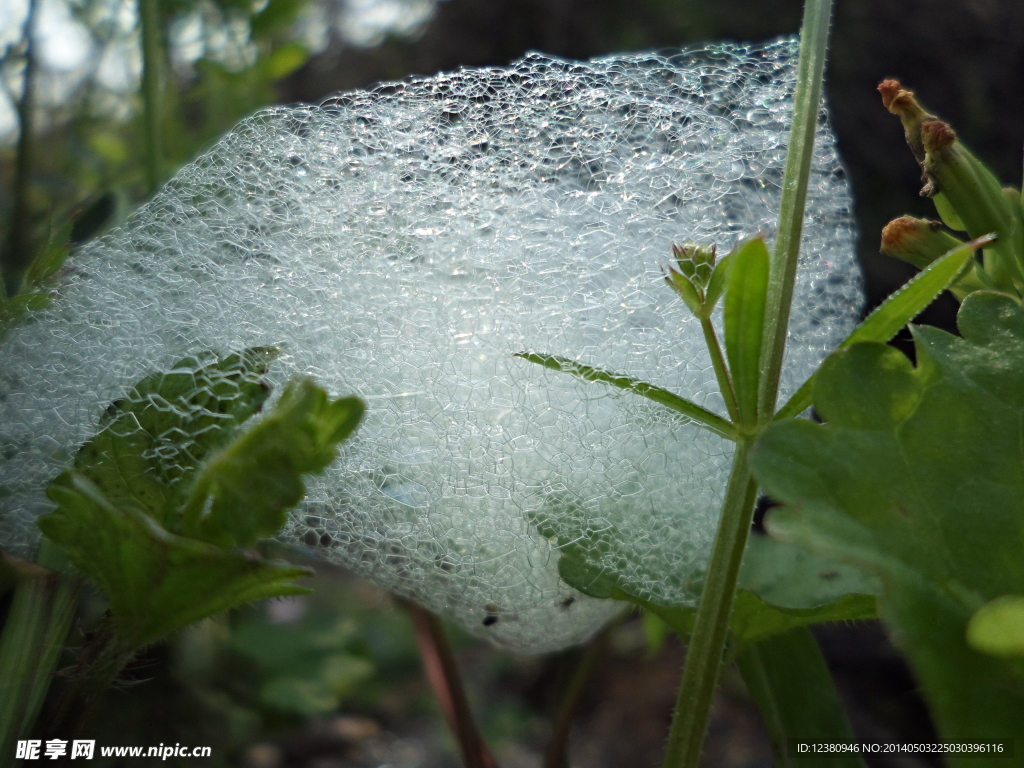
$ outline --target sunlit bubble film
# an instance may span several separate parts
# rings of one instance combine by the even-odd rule
[[[642,54],[573,62],[533,54],[506,69],[468,69],[337,96],[318,106],[270,108],[245,121],[176,177],[121,228],[78,252],[52,306],[12,332],[0,353],[0,544],[8,551],[29,554],[39,536],[33,521],[50,507],[43,489],[93,432],[104,409],[144,376],[190,354],[276,344],[284,352],[267,377],[278,386],[295,374],[309,374],[336,395],[357,393],[369,403],[365,422],[330,470],[313,482],[282,536],[511,648],[534,653],[581,642],[619,607],[583,596],[558,579],[558,547],[537,532],[539,516],[598,541],[604,567],[620,572],[633,593],[651,600],[692,605],[709,553],[733,448],[649,401],[512,357],[524,349],[560,355],[653,382],[724,414],[724,407],[698,324],[662,279],[674,242],[717,243],[720,255],[754,232],[773,238],[791,117],[797,43],[787,39],[763,46],[716,45],[671,56]],[[853,326],[861,303],[847,186],[823,112],[814,157],[783,391],[792,391]]]

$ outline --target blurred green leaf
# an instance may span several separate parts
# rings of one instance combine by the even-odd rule
[[[308,59],[309,53],[305,47],[297,43],[289,43],[278,47],[265,59],[264,72],[271,80],[277,80],[289,75],[304,65]]]
[[[967,641],[972,648],[995,656],[1012,658],[1024,656],[1024,595],[1005,595],[987,603],[976,611],[972,616],[967,626]]]
[[[756,423],[760,373],[760,364],[769,278],[770,256],[762,238],[756,237],[741,244],[729,257],[730,265],[727,273],[723,315],[726,354],[739,408],[741,424],[749,426]]]
[[[294,713],[307,717],[332,711],[361,683],[374,675],[374,663],[352,651],[357,637],[354,621],[322,615],[305,616],[295,623],[277,624],[269,623],[257,615],[249,616],[235,628],[232,634],[232,644],[237,651],[255,662],[259,670],[258,696],[263,705],[275,710]]]
[[[286,563],[266,561],[251,551],[223,549],[210,544],[170,534],[152,518],[130,506],[115,508],[94,483],[78,472],[63,473],[50,487],[48,494],[59,507],[38,522],[43,533],[66,552],[73,563],[94,582],[110,601],[111,618],[120,641],[130,648],[149,644],[202,618],[242,603],[269,597],[303,593],[308,591],[290,582],[310,572]]]
[[[864,768],[865,764],[858,755],[802,755],[797,761],[788,756],[787,742],[792,739],[808,742],[854,741],[854,735],[846,718],[824,659],[813,635],[805,628],[797,628],[774,636],[748,647],[738,655],[737,662],[750,693],[760,710],[772,740],[775,764],[779,768]]]
[[[308,570],[266,560],[254,551],[239,549],[280,530],[287,512],[304,494],[303,474],[322,471],[336,454],[336,445],[354,432],[364,408],[356,397],[332,401],[308,379],[290,384],[269,416],[241,436],[238,428],[261,408],[270,391],[258,378],[278,352],[272,348],[255,348],[223,358],[186,358],[164,373],[148,375],[125,398],[114,403],[101,420],[99,434],[80,448],[73,468],[53,481],[47,493],[59,508],[39,520],[39,527],[108,597],[118,642],[130,648],[151,642],[215,612],[255,599],[306,592],[291,582]]]
[[[967,641],[968,623],[980,608],[999,597],[1024,593],[1024,560],[1020,556],[1024,533],[1024,449],[1020,438],[1024,412],[1024,313],[1014,299],[1002,294],[978,292],[965,299],[957,319],[963,339],[930,327],[914,328],[918,364],[916,369],[897,351],[879,344],[856,345],[831,356],[820,369],[814,384],[815,405],[828,424],[821,426],[798,420],[782,421],[770,427],[759,440],[752,455],[752,469],[766,491],[786,505],[769,514],[768,527],[772,534],[876,574],[883,582],[878,609],[909,656],[944,739],[954,741],[986,734],[1001,738],[1024,738],[1024,677],[1017,666],[971,648]],[[959,757],[955,765],[984,765],[977,757]]]
[[[287,33],[306,4],[306,0],[269,0],[262,9],[251,18],[250,25],[251,34],[254,39],[264,39]]]

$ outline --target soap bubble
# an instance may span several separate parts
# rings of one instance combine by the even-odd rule
[[[309,374],[336,395],[356,393],[369,402],[364,424],[292,517],[282,536],[515,650],[545,652],[584,640],[619,607],[580,595],[557,577],[558,548],[536,530],[538,514],[604,543],[604,567],[619,570],[634,593],[651,600],[692,605],[713,537],[733,446],[645,400],[513,358],[523,349],[555,354],[638,377],[725,412],[698,326],[661,278],[673,242],[716,243],[720,253],[758,231],[773,235],[791,116],[797,43],[786,39],[762,46],[720,44],[671,56],[640,54],[574,62],[532,54],[507,69],[467,69],[342,95],[315,106],[269,108],[246,120],[177,176],[121,228],[78,252],[52,306],[12,333],[0,352],[0,546],[26,555],[39,539],[34,520],[50,508],[42,489],[94,432],[102,410],[141,377],[192,353],[277,344],[284,352],[269,376],[278,385],[294,374]],[[814,155],[807,216],[783,388],[791,392],[852,327],[860,305],[860,282],[854,263],[849,193],[823,111]]]

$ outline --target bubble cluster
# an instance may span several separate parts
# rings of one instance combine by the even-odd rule
[[[0,351],[0,546],[26,554],[38,540],[34,520],[49,507],[42,490],[94,430],[104,409],[143,376],[190,354],[276,344],[285,352],[268,377],[278,385],[294,374],[309,374],[336,395],[356,393],[370,406],[364,424],[293,516],[281,538],[309,548],[516,650],[548,651],[581,641],[618,608],[583,596],[558,579],[558,545],[537,533],[538,514],[600,542],[606,568],[619,570],[637,595],[688,604],[708,559],[732,447],[652,403],[512,357],[523,349],[561,355],[661,385],[722,413],[724,409],[698,326],[661,278],[673,242],[717,243],[721,253],[758,230],[771,237],[778,208],[795,76],[796,41],[784,40],[762,46],[715,45],[670,56],[640,54],[574,62],[533,54],[505,69],[467,69],[341,95],[316,106],[269,108],[246,120],[177,176],[122,227],[76,254],[53,305],[13,332]],[[823,111],[818,133],[784,387],[791,392],[853,325],[860,303],[848,190]]]

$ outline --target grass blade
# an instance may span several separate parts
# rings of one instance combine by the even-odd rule
[[[685,417],[690,421],[732,441],[736,441],[738,437],[736,430],[729,421],[698,405],[665,389],[619,374],[612,373],[576,362],[567,358],[552,355],[524,352],[513,355],[552,370],[573,374],[587,381],[604,383],[619,389],[629,391],[663,405]]]
[[[794,96],[793,119],[785,168],[775,251],[773,255],[766,316],[766,336],[763,352],[762,376],[758,411],[764,421],[769,420],[775,408],[784,355],[796,275],[803,220],[819,112],[832,6],[832,0],[805,0],[796,91]]]

